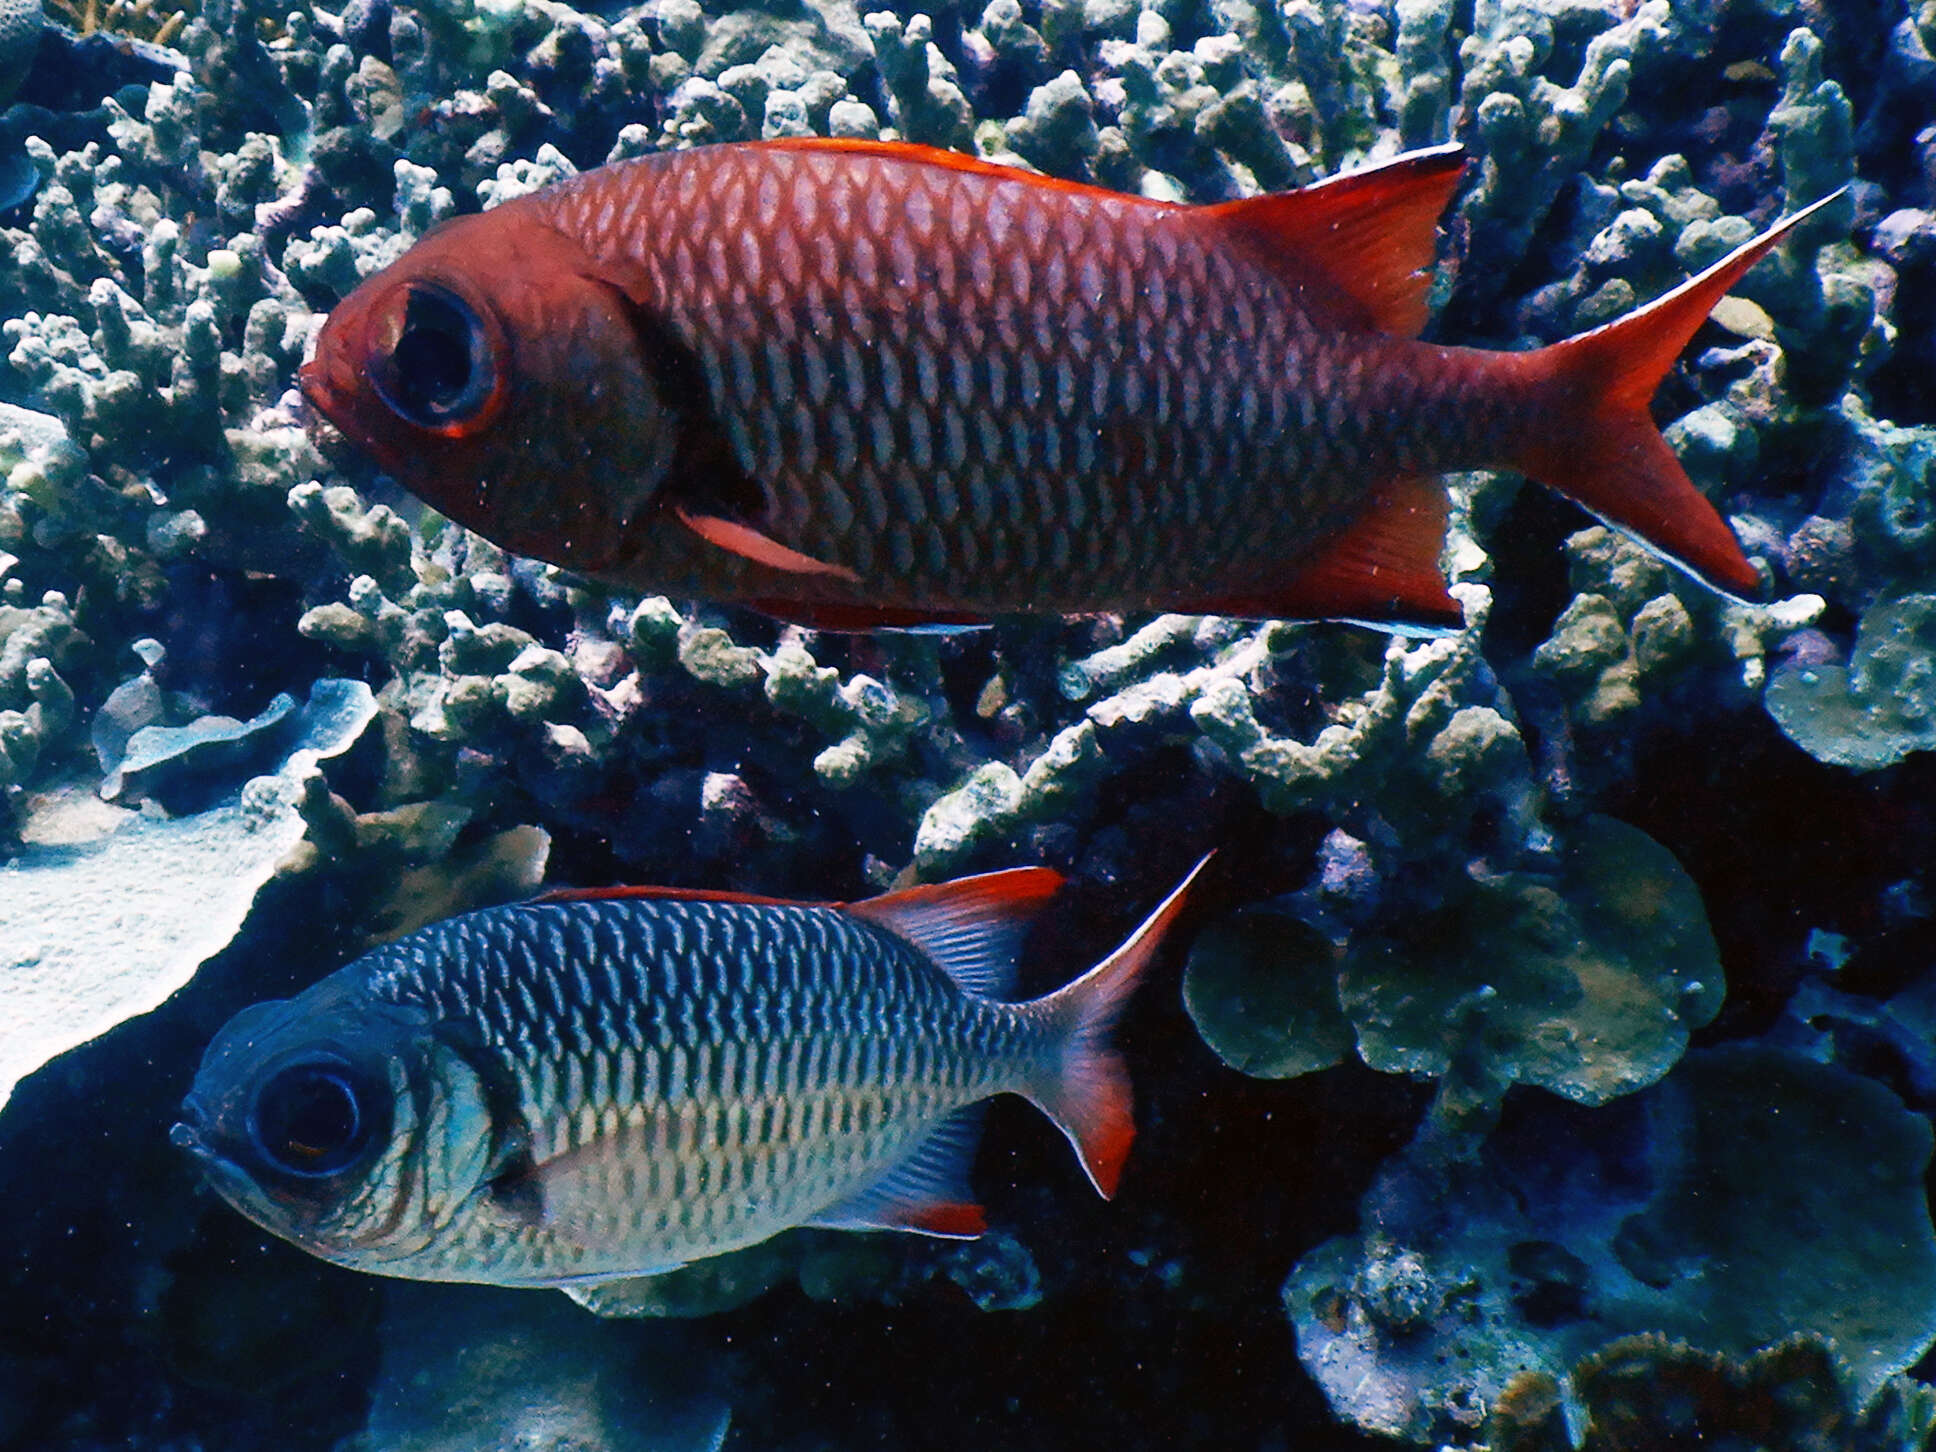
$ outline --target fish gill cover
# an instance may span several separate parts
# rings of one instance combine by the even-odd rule
[[[41,861],[145,728],[227,737],[329,677],[368,683],[376,720],[293,792],[305,835],[233,937],[169,1003],[28,1075],[0,1116],[9,1248],[0,1267],[0,1444],[352,1448],[954,1445],[964,1425],[1006,1445],[1226,1445],[1392,1435],[1423,1445],[1648,1446],[1689,1431],[1632,1386],[1684,1377],[1694,1430],[1880,1448],[1923,1445],[1936,1254],[1924,1192],[1936,1069],[1931,1053],[1930,603],[1936,592],[1936,58],[1928,3],[1049,0],[871,11],[835,0],[770,5],[210,1],[92,49],[48,27],[0,129],[37,175],[1,224],[0,779],[11,856]],[[1430,339],[1504,349],[1550,343],[1656,298],[1783,215],[1849,186],[1718,306],[1655,402],[1678,457],[1765,574],[1764,604],[1731,602],[1510,475],[1460,476],[1445,562],[1468,628],[1438,641],[1214,617],[1038,619],[959,637],[822,635],[690,601],[625,596],[517,558],[424,512],[302,414],[295,379],[325,313],[436,223],[615,159],[706,142],[811,135],[915,140],[1167,201],[1226,202],[1457,139],[1473,161],[1443,229]],[[440,1286],[399,1292],[284,1249],[202,1192],[165,1135],[204,1046],[237,1009],[302,990],[376,942],[553,883],[651,882],[825,899],[1032,862],[1073,882],[1024,960],[1025,988],[1059,983],[1213,846],[1185,1010],[1160,963],[1124,1031],[1142,1132],[1116,1202],[1092,1204],[1049,1133],[998,1112],[975,1177],[993,1229],[962,1244],[801,1231],[612,1297],[605,1309],[691,1325],[573,1324],[557,1297]],[[116,798],[152,831],[219,811],[275,754],[144,768]],[[54,961],[110,971],[8,916],[0,1012]],[[76,871],[46,895],[120,913]],[[176,872],[162,847],[134,875]]]

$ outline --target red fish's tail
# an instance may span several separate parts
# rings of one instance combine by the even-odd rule
[[[1840,191],[1788,217],[1668,293],[1619,320],[1522,357],[1539,426],[1508,462],[1523,472],[1567,495],[1612,525],[1634,535],[1725,592],[1746,598],[1760,593],[1760,578],[1719,513],[1695,488],[1650,417],[1649,405],[1656,388],[1711,310],[1749,269],[1801,222],[1840,196]]]
[[[1039,1077],[1023,1091],[1058,1126],[1074,1147],[1091,1182],[1104,1198],[1113,1198],[1135,1133],[1128,1068],[1109,1042],[1111,1030],[1142,975],[1183,906],[1187,892],[1209,860],[1207,855],[1117,950],[1068,985],[1031,1005],[1047,1021],[1053,1049]]]

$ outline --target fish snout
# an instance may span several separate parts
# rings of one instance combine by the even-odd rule
[[[390,437],[396,423],[360,382],[353,363],[341,349],[319,347],[315,355],[298,367],[297,384],[303,407],[302,423],[326,459],[346,464],[359,450],[367,454],[382,471],[401,478],[407,470],[406,456]]]
[[[320,353],[301,364],[297,372],[297,383],[301,396],[313,414],[340,429],[345,406],[343,391],[331,377],[332,370],[324,355]]]
[[[206,1136],[210,1125],[210,1118],[204,1105],[198,1096],[191,1093],[181,1105],[181,1119],[172,1126],[169,1132],[170,1143],[204,1161],[211,1159],[216,1153]]]
[[[192,1093],[181,1107],[181,1118],[169,1130],[169,1140],[173,1146],[190,1154],[208,1185],[246,1214],[255,1215],[254,1206],[261,1200],[260,1191],[253,1177],[220,1147],[221,1133],[203,1103]]]
[[[297,371],[297,386],[304,400],[311,408],[316,408],[315,395],[322,385],[322,376],[316,359],[312,357],[300,365]]]

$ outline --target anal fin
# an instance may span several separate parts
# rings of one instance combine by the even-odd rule
[[[1352,621],[1401,633],[1437,634],[1458,630],[1464,622],[1460,605],[1448,593],[1441,568],[1449,503],[1443,481],[1433,476],[1403,476],[1379,485],[1355,521],[1324,544],[1316,557],[1280,584],[1257,589],[1243,589],[1197,602],[1188,609],[1237,617]]]
[[[986,1230],[986,1214],[967,1182],[980,1132],[985,1105],[977,1102],[956,1111],[931,1126],[915,1146],[878,1178],[805,1222],[818,1227],[860,1230],[895,1229],[951,1238],[974,1238]]]
[[[683,1264],[662,1267],[623,1277],[561,1280],[552,1284],[580,1306],[598,1316],[614,1319],[637,1318],[659,1314],[658,1303],[661,1299],[659,1277],[683,1268]]]

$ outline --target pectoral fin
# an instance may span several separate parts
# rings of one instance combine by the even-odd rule
[[[589,1251],[616,1248],[627,1232],[626,1207],[645,1201],[649,1156],[667,1154],[672,1127],[660,1117],[641,1113],[619,1125],[616,1129],[564,1153],[511,1170],[491,1184],[492,1199],[502,1214],[520,1223],[541,1228]]]
[[[674,511],[681,522],[708,543],[760,565],[793,574],[830,576],[858,583],[859,576],[848,567],[819,560],[787,546],[749,525],[719,516],[693,513],[680,506]]]

